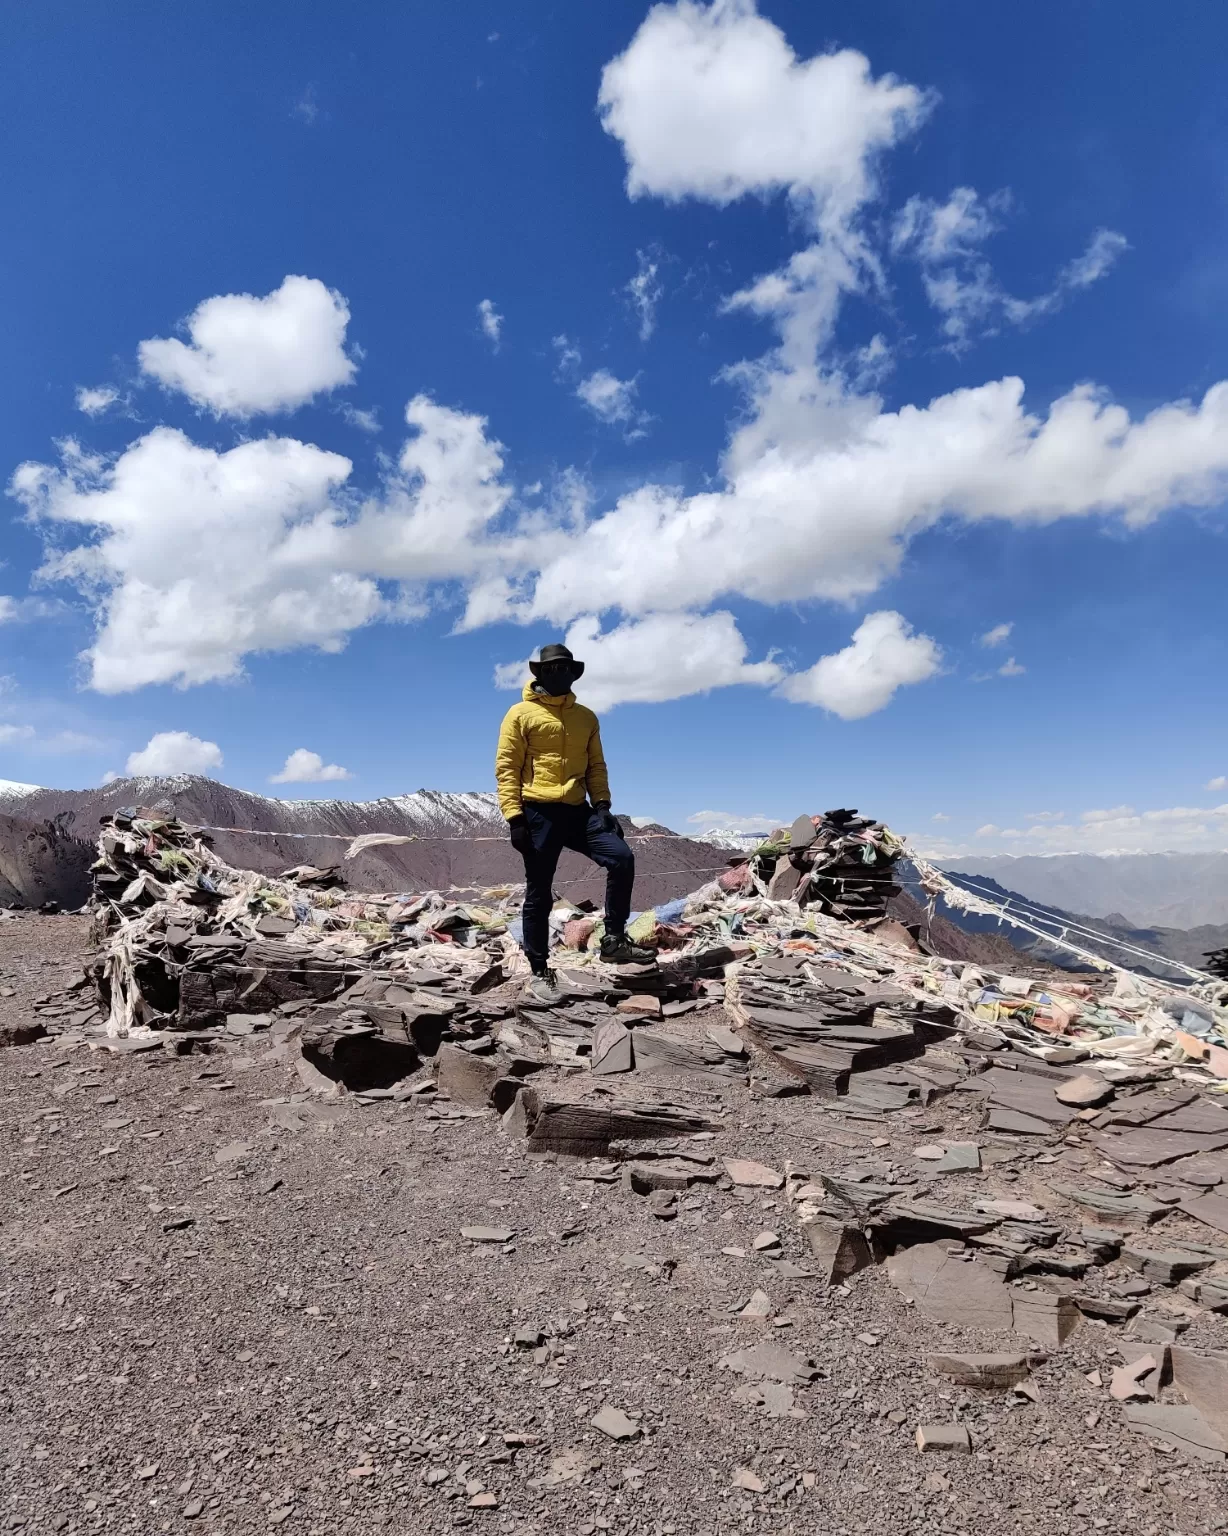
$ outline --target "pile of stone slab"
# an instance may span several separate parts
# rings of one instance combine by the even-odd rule
[[[767,880],[767,894],[775,899],[794,899],[802,908],[815,907],[818,911],[851,922],[875,922],[886,918],[888,901],[901,893],[893,878],[893,867],[904,851],[904,844],[884,825],[849,809],[836,809],[817,816],[800,815],[789,828],[776,833],[753,855],[752,862],[759,877]]]

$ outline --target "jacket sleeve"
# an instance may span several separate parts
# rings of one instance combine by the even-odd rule
[[[611,803],[612,798],[609,785],[608,774],[600,736],[599,725],[594,717],[594,724],[588,746],[588,764],[586,776],[586,784],[590,801],[594,803],[601,802]]]
[[[500,729],[495,762],[495,772],[499,809],[507,820],[523,813],[522,794],[522,773],[526,757],[526,744],[518,708],[514,705],[505,716]]]

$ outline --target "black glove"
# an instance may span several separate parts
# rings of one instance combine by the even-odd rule
[[[593,802],[593,811],[600,821],[605,831],[622,837],[623,833],[621,825],[616,817],[611,813],[610,802]]]
[[[510,818],[508,822],[509,838],[514,849],[526,858],[532,851],[532,843],[531,832],[526,817],[522,814]]]

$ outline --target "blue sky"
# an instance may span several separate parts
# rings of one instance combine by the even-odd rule
[[[4,370],[0,458],[13,495],[3,529],[0,775],[74,787],[134,767],[202,767],[239,786],[299,796],[487,787],[505,682],[538,644],[571,635],[589,662],[580,694],[602,708],[618,808],[694,827],[857,803],[938,851],[1228,847],[1224,599],[1228,407],[1227,112],[1219,76],[1228,23],[1213,7],[1156,15],[1144,4],[1032,5],[1025,15],[958,3],[516,6],[422,2],[412,7],[49,4],[1,19]]]

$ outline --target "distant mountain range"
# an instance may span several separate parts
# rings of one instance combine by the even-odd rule
[[[471,890],[523,880],[523,862],[511,847],[493,792],[452,793],[427,790],[365,802],[338,800],[283,800],[243,791],[194,774],[165,777],[119,779],[101,788],[61,791],[0,780],[0,815],[11,824],[0,827],[0,903],[35,905],[49,897],[71,907],[83,903],[89,891],[86,876],[101,817],[124,807],[146,807],[210,829],[216,853],[232,864],[274,874],[296,864],[331,865],[341,863],[350,837],[379,832],[413,838],[411,843],[370,848],[342,865],[345,882],[356,890]],[[654,905],[698,887],[726,866],[728,853],[651,824],[628,828],[637,856],[637,904]],[[564,853],[557,882],[574,899],[602,900],[605,877],[579,855]],[[54,891],[43,875],[55,871]]]
[[[1181,983],[1190,980],[1181,970],[1163,963],[1168,959],[1204,971],[1207,952],[1228,946],[1228,925],[1201,925],[1185,930],[1161,925],[1137,927],[1118,914],[1106,918],[1066,911],[1010,890],[984,874],[971,875],[947,868],[949,880],[985,900],[997,902],[1020,913],[1034,928],[1039,928],[1056,939],[1067,939],[1084,950],[1126,968]],[[1062,946],[988,915],[963,912],[939,898],[934,913],[968,934],[999,934],[1035,962],[1075,970],[1087,969],[1086,963]],[[906,891],[924,905],[925,898],[911,865],[903,862],[897,869]]]
[[[958,871],[971,877],[988,876],[1004,888],[1070,913],[1086,913],[1138,929],[1160,927],[1179,929],[1228,924],[1228,853],[1171,853],[1104,855],[1082,854],[969,856],[937,862],[947,871]]]

